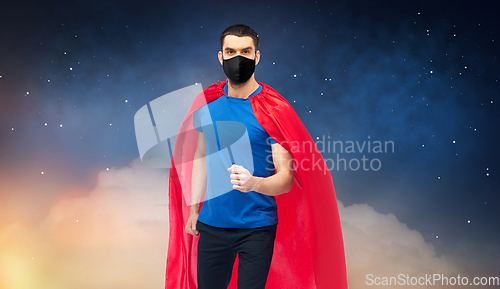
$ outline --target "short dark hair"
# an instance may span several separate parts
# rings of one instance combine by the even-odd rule
[[[221,49],[222,51],[223,47],[224,39],[227,35],[234,35],[239,37],[248,36],[252,38],[254,43],[255,49],[256,50],[257,50],[258,44],[258,35],[253,29],[246,25],[242,24],[237,24],[229,27],[224,30],[220,37]]]

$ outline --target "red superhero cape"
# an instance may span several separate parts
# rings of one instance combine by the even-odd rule
[[[266,288],[271,289],[347,289],[346,267],[341,226],[332,177],[321,154],[301,120],[286,99],[268,85],[258,82],[262,87],[261,92],[250,98],[251,103],[256,119],[275,141],[281,144],[294,158],[294,185],[290,192],[275,197],[278,210],[278,224],[274,253]],[[192,162],[197,143],[197,131],[193,128],[192,115],[199,107],[216,99],[225,94],[222,89],[228,80],[210,85],[197,95],[181,125],[176,140],[169,175],[169,217],[170,231],[166,266],[165,289],[197,289],[197,250],[198,238],[186,233],[184,229],[189,215]],[[229,288],[236,288],[238,258],[236,259]]]

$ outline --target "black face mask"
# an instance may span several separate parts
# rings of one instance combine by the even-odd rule
[[[247,81],[251,77],[254,72],[255,68],[255,59],[250,59],[239,55],[236,56],[229,59],[223,59],[223,68],[226,75],[231,82],[236,83],[243,83]]]

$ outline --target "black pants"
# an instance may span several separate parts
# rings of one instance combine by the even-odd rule
[[[271,263],[274,247],[274,242],[276,235],[277,224],[263,227],[246,229],[232,228],[221,228],[208,225],[198,221],[196,227],[200,233],[198,242],[197,271],[198,289],[226,289],[230,283],[234,262],[237,254],[239,254],[238,276],[237,285],[238,289],[264,289],[265,287]]]

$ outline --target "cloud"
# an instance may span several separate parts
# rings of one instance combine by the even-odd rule
[[[162,288],[164,284],[165,264],[168,241],[168,210],[166,205],[168,198],[168,176],[165,170],[153,169],[143,166],[137,158],[127,167],[110,169],[99,173],[97,183],[94,189],[84,194],[67,193],[54,203],[38,228],[18,222],[14,222],[0,230],[0,269],[0,288]]]
[[[48,215],[41,224],[42,231],[50,233],[58,244],[85,248],[90,246],[97,247],[121,244],[120,246],[132,246],[139,243],[147,242],[155,237],[161,237],[168,221],[167,205],[168,176],[164,170],[151,169],[144,166],[137,159],[132,162],[131,167],[115,168],[99,173],[96,187],[90,193],[80,196],[66,195],[51,209]]]
[[[164,284],[165,265],[168,242],[168,210],[167,206],[168,172],[143,166],[137,158],[128,166],[99,172],[95,188],[85,193],[66,193],[55,202],[37,227],[20,221],[12,222],[0,229],[0,288],[124,288],[162,288]],[[411,229],[391,214],[380,214],[367,204],[356,204],[346,207],[338,201],[343,230],[348,274],[349,287],[358,289],[374,287],[366,284],[366,275],[371,273],[375,277],[396,277],[401,274],[416,278],[435,273],[450,277],[456,276],[462,267],[455,257],[437,256],[434,247],[425,241],[419,232]]]
[[[382,214],[375,211],[373,207],[366,204],[354,204],[345,208],[342,202],[338,201],[340,215],[343,229],[349,285],[350,288],[371,288],[375,285],[366,284],[372,282],[365,277],[372,273],[371,281],[376,277],[396,277],[396,281],[399,274],[404,274],[404,278],[408,277],[424,277],[428,274],[442,274],[446,277],[456,277],[459,270],[451,259],[444,256],[437,256],[433,246],[425,241],[422,235],[417,230],[412,230],[405,224],[401,222],[392,214]],[[441,280],[434,286],[428,288],[440,288]],[[419,286],[419,288],[426,288],[426,286]]]

